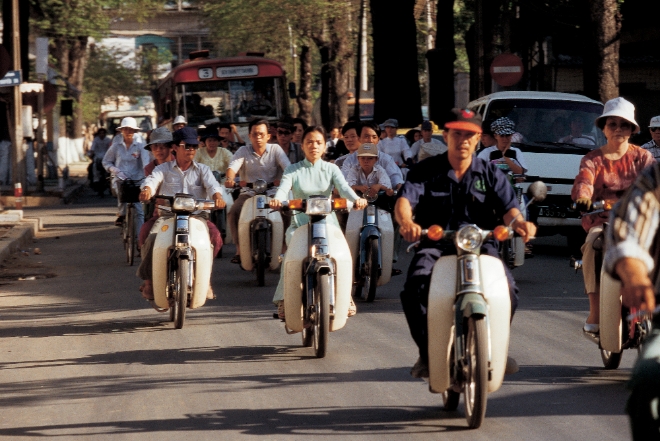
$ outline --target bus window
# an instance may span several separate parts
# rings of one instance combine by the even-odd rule
[[[281,118],[280,103],[282,93],[279,79],[269,78],[257,78],[255,79],[246,79],[206,82],[184,83],[177,86],[176,99],[179,114],[185,115],[189,124],[193,126],[203,125],[206,121],[216,118],[221,122],[231,123],[236,122],[247,122],[253,117],[261,117],[274,120]]]

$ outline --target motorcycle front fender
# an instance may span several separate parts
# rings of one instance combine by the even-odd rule
[[[484,298],[481,294],[477,293],[470,293],[466,294],[463,294],[457,303],[459,303],[458,309],[462,314],[463,318],[467,318],[474,315],[481,316],[486,316],[488,312],[488,306]]]
[[[366,260],[366,249],[365,249],[367,241],[371,238],[376,238],[380,239],[381,234],[379,230],[376,226],[372,225],[366,225],[363,229],[360,235],[360,258],[358,268],[359,272]],[[378,265],[381,266],[380,257],[379,259]],[[379,258],[381,251],[379,247]]]

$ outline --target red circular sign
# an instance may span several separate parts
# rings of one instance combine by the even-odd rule
[[[493,80],[500,86],[513,86],[521,80],[523,73],[523,67],[522,60],[516,55],[509,53],[504,53],[495,57],[490,68],[490,73]]]

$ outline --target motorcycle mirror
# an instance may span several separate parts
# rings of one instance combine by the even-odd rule
[[[546,198],[547,194],[547,187],[545,183],[541,181],[535,181],[529,186],[527,191],[527,195],[529,199],[535,202],[541,202]]]

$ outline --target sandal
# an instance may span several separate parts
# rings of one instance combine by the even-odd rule
[[[151,284],[147,285],[145,280],[139,288],[139,290],[142,294],[142,297],[150,301],[154,300],[153,288]]]
[[[352,317],[352,316],[356,315],[357,311],[356,306],[351,296],[350,304],[348,310],[348,317]]]
[[[402,274],[402,270],[394,268],[392,268],[391,275],[392,276],[397,276],[401,274]]]
[[[241,262],[240,255],[234,255],[230,261],[231,263],[236,264],[240,264]]]

